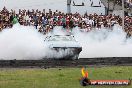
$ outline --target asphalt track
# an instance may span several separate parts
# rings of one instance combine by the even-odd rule
[[[132,66],[132,57],[110,57],[106,58],[81,58],[78,60],[57,60],[49,59],[51,60],[46,59],[42,60],[0,60],[0,65],[1,69],[3,67],[14,67],[12,68],[17,67],[15,68],[20,67],[41,67],[45,68],[50,67],[69,67],[84,66],[89,66],[87,65],[91,66],[89,65],[96,66],[100,66],[105,65],[106,67],[106,65],[110,66],[117,65],[122,65],[120,66],[125,65],[125,66],[127,65]]]

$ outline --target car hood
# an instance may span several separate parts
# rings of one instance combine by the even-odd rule
[[[81,47],[79,43],[77,42],[70,42],[72,41],[68,42],[70,41],[66,42],[60,41],[58,42],[48,42],[48,44],[50,48],[57,47]]]

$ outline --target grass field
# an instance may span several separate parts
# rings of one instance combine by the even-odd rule
[[[0,71],[0,88],[84,88],[80,85],[79,80],[81,76],[81,68],[48,68],[50,69],[30,68],[26,69],[20,68],[19,69],[13,68],[4,68],[6,69],[1,68]],[[132,66],[114,66],[110,67],[87,67],[86,69],[89,73],[89,78],[92,79],[132,79]],[[88,86],[85,88],[132,88],[132,85],[128,86]]]

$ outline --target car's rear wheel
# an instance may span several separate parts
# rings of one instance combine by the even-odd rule
[[[72,60],[78,60],[79,58],[78,59],[79,55],[76,55],[72,57]]]

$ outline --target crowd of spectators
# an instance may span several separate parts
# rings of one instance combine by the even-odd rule
[[[132,8],[132,0],[125,0],[126,4],[125,2],[126,6],[126,7],[131,8]]]
[[[132,8],[132,0],[124,0],[124,2],[125,8],[130,9]],[[121,5],[122,5],[122,0],[116,0],[116,2],[114,3]]]
[[[56,26],[61,26],[65,29],[69,30],[70,31],[75,27],[80,27],[78,28],[82,29],[87,32],[94,29],[101,29],[103,27],[110,29],[116,24],[122,25],[122,20],[120,16],[116,16],[111,14],[109,15],[101,15],[103,14],[97,15],[96,13],[94,14],[89,14],[85,13],[84,15],[81,15],[78,13],[77,12],[73,14],[71,13],[69,14],[61,12],[57,10],[53,12],[50,8],[48,12],[46,12],[44,8],[43,11],[36,10],[32,9],[33,10],[28,10],[22,9],[24,10],[19,9],[19,12],[16,12],[13,10],[10,11],[5,8],[7,7],[5,7],[1,10],[0,11],[0,31],[1,31],[6,28],[10,28],[14,25],[12,24],[20,23],[20,25],[29,26],[34,26],[38,31],[43,33],[45,34],[51,31]],[[125,29],[130,32],[131,29],[132,31],[132,17],[128,16],[126,16],[125,19]]]

